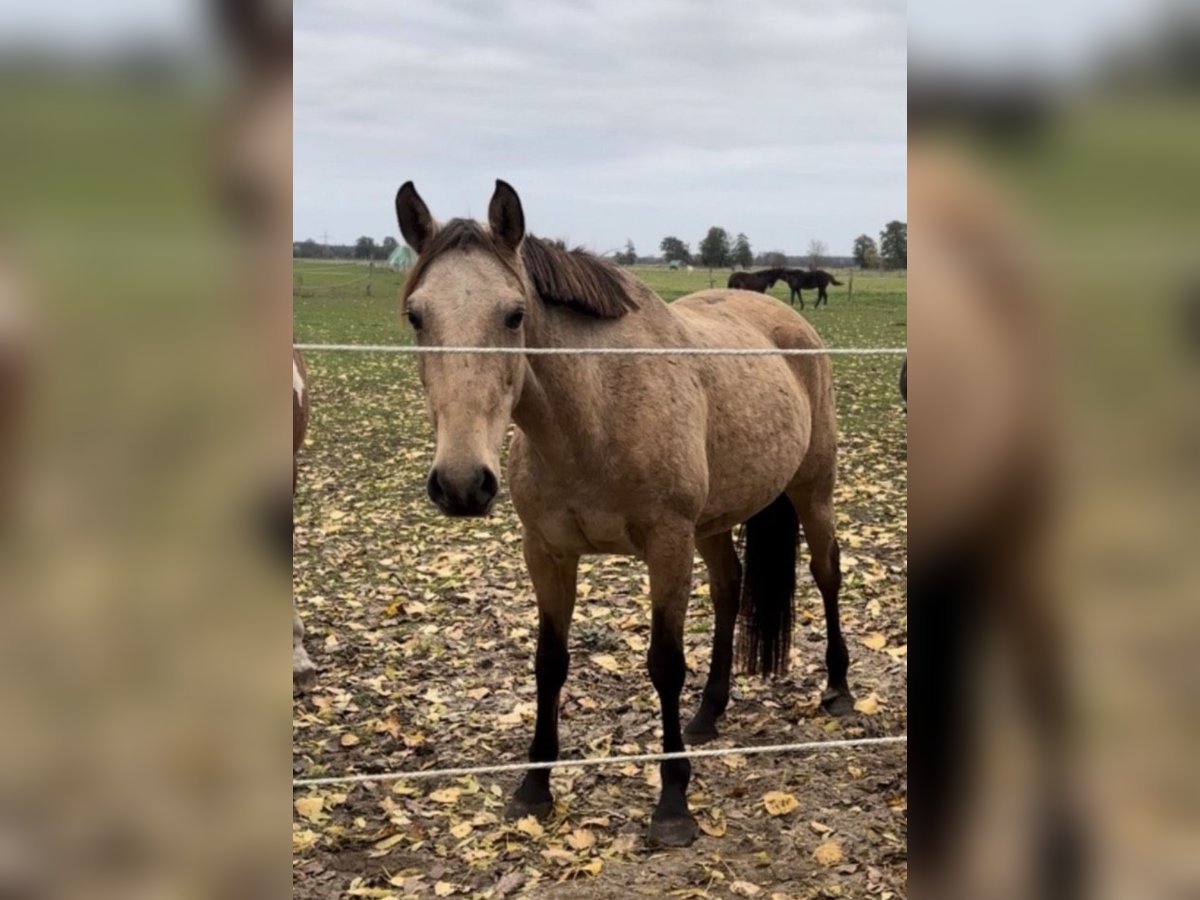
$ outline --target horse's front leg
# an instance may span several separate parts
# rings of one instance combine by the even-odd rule
[[[569,665],[568,636],[576,598],[578,556],[558,554],[545,545],[540,539],[527,533],[524,539],[524,555],[537,598],[539,621],[535,669],[537,685],[537,708],[535,732],[529,755],[530,762],[554,762],[559,755],[558,720],[560,693],[566,679]],[[505,811],[508,818],[519,818],[529,815],[545,818],[553,809],[549,769],[528,770]]]
[[[680,697],[686,676],[686,665],[683,647],[683,627],[690,592],[694,545],[694,536],[691,523],[682,522],[672,526],[664,524],[651,535],[646,547],[646,557],[649,569],[652,607],[652,626],[648,660],[649,673],[660,701],[663,732],[663,751],[667,753],[684,751],[680,720]],[[686,795],[691,772],[690,760],[674,759],[660,763],[662,786],[660,799],[650,821],[649,840],[651,846],[676,847],[689,846],[697,838],[698,826],[689,809]]]

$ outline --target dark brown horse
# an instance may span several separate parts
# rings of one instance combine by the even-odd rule
[[[753,272],[744,271],[732,273],[726,286],[730,288],[755,291],[765,294],[783,275],[784,270],[779,268],[770,268]]]
[[[827,287],[831,284],[838,286],[843,286],[832,274],[822,270],[781,269],[780,279],[790,286],[789,303],[793,303],[798,297],[801,309],[805,308],[801,289],[815,289],[819,292],[815,308],[819,308],[823,304],[828,305]]]

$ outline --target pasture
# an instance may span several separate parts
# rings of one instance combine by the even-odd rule
[[[293,775],[311,777],[523,761],[533,732],[536,609],[521,557],[518,519],[503,497],[490,519],[452,521],[438,515],[424,491],[433,445],[413,356],[306,353],[313,410],[295,504],[293,586],[318,671],[318,687],[293,705]],[[650,853],[643,841],[658,779],[658,764],[592,767],[555,772],[557,807],[549,822],[504,823],[501,812],[518,774],[295,790],[293,874],[295,897],[513,896],[524,892],[587,898],[619,895],[848,897],[906,895],[906,763],[903,745],[801,754],[700,759],[695,764],[690,800],[704,833],[690,849]],[[859,702],[854,715],[834,720],[818,707],[824,680],[822,607],[802,547],[792,672],[771,683],[738,676],[717,748],[899,734],[906,732],[906,426],[897,392],[898,356],[835,357],[841,441],[837,514],[843,566],[842,617],[851,656],[850,684]],[[563,758],[659,751],[658,704],[645,669],[650,620],[645,567],[633,559],[592,557],[581,566],[570,673],[560,709]],[[355,264],[302,260],[295,264],[294,337],[298,343],[409,343],[396,309],[403,275]],[[829,307],[806,313],[829,346],[892,347],[906,343],[906,284],[903,275],[855,273],[853,300],[845,287],[831,287]],[[708,667],[713,617],[699,559],[687,622],[685,716],[694,711]],[[668,301],[709,286],[709,272],[639,267],[634,272]],[[782,282],[770,294],[787,302]],[[713,273],[723,287],[729,271]]]

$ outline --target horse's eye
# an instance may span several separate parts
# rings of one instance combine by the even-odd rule
[[[421,330],[423,324],[421,316],[416,312],[410,310],[407,314],[407,318],[412,328],[417,331]]]
[[[508,314],[505,320],[506,327],[512,330],[520,328],[524,319],[524,312],[519,309]]]

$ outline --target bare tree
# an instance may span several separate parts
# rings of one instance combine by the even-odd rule
[[[824,265],[828,252],[827,246],[824,242],[814,238],[809,244],[808,253],[808,264],[811,269],[819,269]]]

